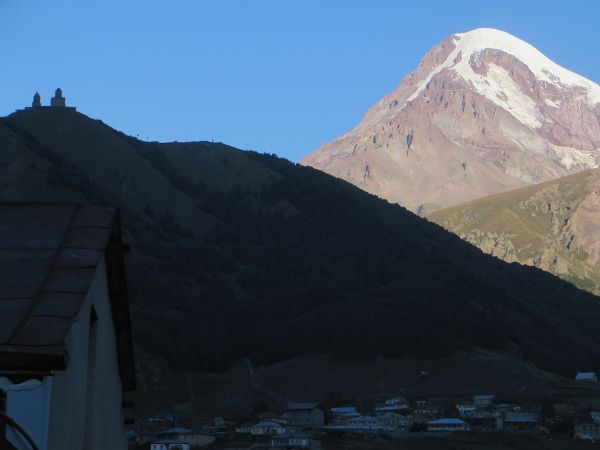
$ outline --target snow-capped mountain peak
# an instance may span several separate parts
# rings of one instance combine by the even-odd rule
[[[450,37],[455,47],[443,62],[433,69],[406,101],[412,101],[425,90],[433,77],[445,69],[449,69],[461,78],[472,85],[476,91],[500,106],[506,108],[521,122],[531,127],[541,127],[541,121],[534,100],[529,98],[528,92],[521,89],[515,82],[507,69],[492,63],[487,66],[484,74],[480,70],[485,63],[484,57],[485,53],[500,52],[511,56],[525,65],[532,72],[537,82],[543,82],[553,86],[559,90],[581,88],[581,94],[591,106],[600,102],[600,86],[593,82],[555,63],[531,45],[506,32],[490,28],[480,28],[468,32],[455,34]],[[552,102],[552,106],[558,106],[556,100],[549,100],[544,103]]]
[[[354,129],[306,157],[302,162],[343,178],[371,192],[420,212],[451,205],[493,193],[548,180],[577,171],[600,166],[600,86],[593,82],[556,64],[531,45],[508,33],[490,28],[481,28],[451,35],[426,54],[415,71],[404,78],[396,89],[372,107]]]
[[[600,87],[595,83],[555,63],[530,44],[504,31],[488,28],[479,28],[469,32],[455,34],[457,51],[463,53],[465,57],[462,63],[458,63],[453,69],[465,76],[474,74],[473,69],[469,70],[467,63],[471,57],[487,49],[495,49],[503,51],[513,56],[526,64],[539,80],[562,86],[579,86],[595,90],[595,94],[599,93]],[[600,102],[600,97],[595,101]]]

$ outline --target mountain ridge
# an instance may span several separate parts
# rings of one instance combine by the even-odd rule
[[[208,143],[164,144],[141,142],[76,112],[47,109],[22,111],[0,120],[0,201],[69,201],[112,205],[122,209],[124,238],[133,248],[128,260],[134,333],[138,342],[151,353],[165,358],[173,371],[226,370],[236,359],[247,357],[263,365],[314,352],[351,360],[407,355],[431,358],[474,347],[514,350],[541,367],[567,374],[600,366],[598,327],[600,304],[594,296],[537,269],[505,263],[487,255],[437,225],[322,172],[271,156],[239,151],[225,145]]]

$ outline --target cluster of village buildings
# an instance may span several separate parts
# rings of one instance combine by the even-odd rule
[[[541,405],[526,405],[498,402],[495,395],[481,394],[474,396],[467,401],[451,404],[444,398],[430,398],[410,401],[403,397],[391,398],[367,411],[354,406],[338,406],[324,409],[317,403],[290,403],[281,413],[265,412],[256,415],[253,420],[240,423],[218,417],[196,429],[173,427],[143,436],[131,432],[130,437],[132,441],[150,443],[151,450],[188,450],[213,443],[217,438],[240,443],[229,450],[270,449],[321,449],[323,437],[329,434],[341,437],[346,435],[350,438],[354,435],[401,437],[412,432],[437,434],[457,432],[495,432],[500,430],[519,432],[549,432],[548,420],[542,420]],[[574,425],[573,436],[585,440],[600,440],[600,412],[591,411],[586,419]],[[597,382],[595,374],[579,374],[577,380]],[[174,417],[156,416],[149,421],[174,421]]]

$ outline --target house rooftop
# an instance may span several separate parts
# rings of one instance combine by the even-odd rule
[[[192,433],[193,430],[192,430],[188,428],[179,427],[176,427],[155,433],[158,435],[177,434],[187,434]]]
[[[340,414],[353,413],[357,411],[357,408],[355,407],[332,407],[331,409],[330,407],[330,412]]]
[[[526,415],[518,415],[506,417],[504,419],[505,422],[512,422],[525,423],[536,422],[540,419],[539,418],[538,416],[529,414],[524,414]]]
[[[282,422],[271,420],[264,420],[256,423],[255,426],[285,426],[286,424]]]
[[[441,418],[443,419],[433,420],[428,422],[428,424],[436,425],[457,424],[465,424],[467,423],[463,420],[459,418]]]
[[[378,405],[380,406],[376,406],[375,410],[379,412],[392,411],[398,411],[406,409],[407,408],[401,408],[400,406],[386,405]]]
[[[351,425],[327,425],[322,428],[329,430],[359,430],[378,431],[387,430],[387,427],[379,426],[373,426]]]
[[[134,389],[135,381],[129,309],[123,259],[123,253],[126,249],[121,240],[120,216],[118,210],[110,208],[64,204],[22,203],[0,203],[0,373],[43,373],[55,370],[65,370],[68,364],[68,355],[63,343],[82,306],[96,272],[97,266],[104,256],[106,262],[109,294],[117,338],[117,350],[122,382],[125,389]]]
[[[597,377],[596,373],[594,372],[581,372],[576,374],[576,380],[583,380],[596,379]]]
[[[302,403],[289,403],[287,406],[286,410],[289,411],[298,411],[313,410],[317,408],[318,407],[318,403],[314,402],[304,402]]]
[[[375,417],[367,415],[359,415],[361,416],[353,417],[349,420],[358,421],[375,421],[376,419]]]

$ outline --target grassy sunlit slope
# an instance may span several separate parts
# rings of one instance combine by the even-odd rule
[[[510,262],[514,261],[535,266],[555,274],[593,293],[600,294],[600,169],[586,171],[545,183],[487,197],[432,213],[428,217],[488,253]]]

